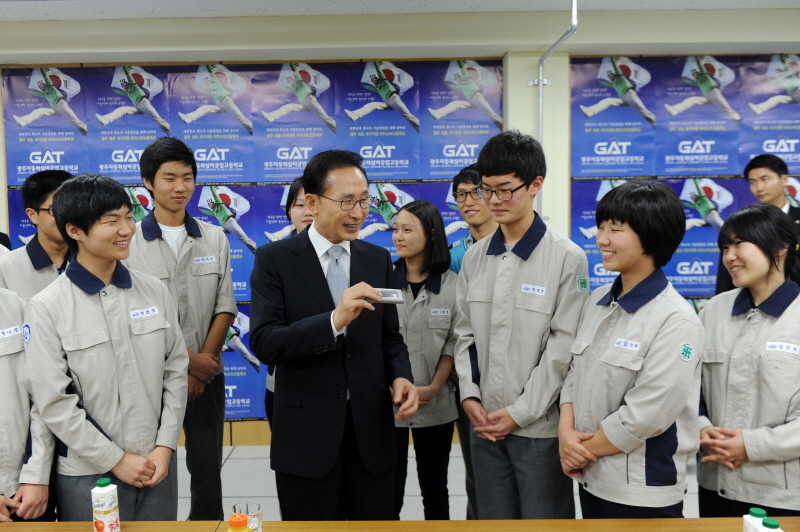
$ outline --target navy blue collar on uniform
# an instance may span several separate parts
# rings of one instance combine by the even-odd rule
[[[88,294],[96,294],[106,286],[104,282],[83,267],[76,259],[70,262],[65,274],[74,284]],[[126,267],[121,262],[117,261],[115,270],[110,283],[120,288],[132,288],[132,283],[130,273]]]
[[[26,251],[30,259],[33,266],[36,270],[40,270],[53,264],[51,259],[43,248],[38,240],[38,233],[32,237],[26,246]]]
[[[746,288],[742,289],[735,299],[731,315],[735,316],[750,310],[756,308],[772,316],[777,317],[781,315],[785,310],[800,294],[800,286],[790,279],[785,281],[777,290],[758,306],[754,306],[750,291]]]
[[[141,225],[142,234],[145,240],[150,241],[162,236],[162,232],[155,217],[154,212],[151,212],[142,220]],[[184,224],[188,235],[198,238],[202,237],[198,223],[188,212],[186,212]]]
[[[634,312],[649,302],[659,294],[667,287],[669,282],[661,268],[657,268],[653,273],[639,283],[631,290],[623,296],[619,298],[618,303],[626,312],[630,313]],[[614,294],[620,293],[622,288],[622,278],[620,274],[614,281],[609,292],[598,301],[597,305],[608,305],[614,300]]]
[[[532,225],[518,242],[513,247],[511,251],[523,260],[527,260],[546,233],[546,225],[539,215],[536,214]],[[507,252],[503,238],[501,225],[492,236],[486,254],[489,255],[495,255]]]
[[[395,288],[399,289],[403,289],[409,284],[406,277],[406,268],[404,259],[399,259],[393,263],[395,267],[394,274]],[[423,281],[423,285],[435,294],[439,294],[441,287],[441,274],[439,275],[430,275]]]

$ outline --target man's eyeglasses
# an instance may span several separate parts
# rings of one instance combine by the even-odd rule
[[[493,193],[501,200],[508,201],[512,199],[514,192],[528,185],[523,184],[513,189],[500,189],[496,190],[490,189],[484,186],[479,187],[476,189],[482,199],[489,200]]]
[[[52,207],[48,208],[38,208],[34,209],[37,213],[37,214],[41,212],[42,211],[46,211],[49,215],[54,217],[54,211]]]
[[[325,196],[321,194],[316,194],[319,196],[326,199],[334,202],[339,203],[342,210],[352,210],[358,205],[362,209],[368,209],[371,203],[375,202],[377,199],[370,196],[357,200],[353,198],[349,198],[342,200],[336,200]]]
[[[465,201],[468,194],[473,200],[478,200],[482,198],[477,188],[470,191],[458,191],[452,194],[453,197],[457,203],[461,203]]]

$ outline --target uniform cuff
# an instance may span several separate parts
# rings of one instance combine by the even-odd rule
[[[699,430],[701,431],[706,428],[708,427],[712,427],[713,425],[710,420],[707,416],[699,416]]]
[[[505,408],[510,416],[520,428],[526,427],[535,421],[535,417],[526,414],[526,410],[527,410],[524,406],[520,407],[515,404],[513,404]]]
[[[23,465],[19,478],[19,484],[49,485],[51,464],[47,464],[46,466],[34,467]]]
[[[162,446],[167,447],[175,451],[177,450],[177,443],[179,439],[179,431],[169,430],[159,430],[157,436],[156,442],[156,446]]]
[[[774,452],[769,449],[761,434],[759,429],[741,429],[743,441],[749,462],[759,462],[775,460]]]
[[[620,420],[618,412],[614,412],[605,418],[601,423],[602,428],[610,443],[624,453],[628,454],[640,446],[644,441],[632,435],[624,426]]]
[[[459,384],[459,395],[462,402],[466,399],[471,398],[476,399],[479,401],[481,400],[480,387],[470,382],[463,384]]]
[[[102,456],[95,460],[90,461],[96,466],[98,470],[104,473],[109,471],[114,468],[124,456],[125,452],[115,444],[109,441],[109,446],[107,451]]]

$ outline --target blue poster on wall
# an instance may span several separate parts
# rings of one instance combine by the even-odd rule
[[[739,171],[738,154],[741,116],[738,111],[740,82],[738,57],[716,58],[708,55],[694,56],[661,58],[658,64],[656,91],[656,112],[659,128],[656,150],[655,175],[668,176],[737,175]]]
[[[681,199],[687,218],[685,236],[672,259],[664,268],[665,274],[679,292],[686,297],[709,297],[715,294],[716,276],[719,265],[718,231],[725,218],[738,209],[754,202],[747,183],[744,179],[685,178],[665,181]],[[572,182],[571,239],[585,251],[589,262],[590,286],[593,290],[613,280],[617,273],[605,270],[596,239],[597,232],[595,217],[597,203],[609,190],[625,182],[624,180],[588,180]]]
[[[572,98],[571,105],[572,127],[572,177],[603,177],[652,176],[654,172],[654,154],[657,119],[654,113],[655,101],[655,83],[653,77],[656,63],[653,59],[620,57],[573,59],[571,69]]]
[[[253,68],[251,84],[252,104],[252,119],[254,126],[254,179],[267,182],[290,181],[301,174],[308,160],[316,153],[336,147],[337,121],[335,117],[334,81],[336,72],[332,65],[299,63],[286,63],[281,65],[264,65]]]
[[[249,305],[238,305],[238,314],[228,332],[223,349],[223,358],[225,381],[225,420],[263,419],[266,417],[264,400],[266,388],[267,366],[261,365],[249,349],[249,336],[250,330]]]
[[[29,240],[36,233],[37,229],[30,221],[25,212],[20,189],[9,189],[7,195],[8,199],[9,233],[12,249],[16,249],[25,245]]]
[[[459,172],[463,167],[476,162],[479,151],[489,138],[499,133],[503,126],[502,92],[503,76],[501,61],[452,60],[448,61],[418,63],[418,71],[420,81],[420,178],[450,178]]]
[[[138,160],[146,146],[157,138],[170,134],[168,98],[165,92],[168,70],[164,67],[142,67],[127,65],[113,67],[85,69],[86,113],[92,126],[89,132],[89,163],[91,172],[107,175],[124,183],[141,181]]]
[[[795,174],[800,173],[800,57],[796,54],[777,54],[769,56],[756,56],[743,59],[741,66],[742,88],[740,98],[742,119],[739,168],[744,168],[753,157],[760,154],[767,153],[779,156],[788,165],[789,173]]]
[[[393,63],[389,61],[374,61],[361,63],[343,63],[337,66],[335,87],[337,134],[337,148],[351,150],[364,156],[363,166],[371,180],[419,179],[419,86],[416,63]]]
[[[12,69],[3,71],[3,93],[7,179],[8,185],[20,185],[31,174],[42,170],[57,169],[75,173],[88,171],[88,149],[87,134],[96,125],[87,125],[85,109],[85,89],[84,70],[76,68],[66,68],[42,67],[30,69]]]
[[[250,72],[235,72],[223,65],[211,64],[180,69],[172,66],[168,81],[168,90],[171,134],[185,141],[192,149],[198,164],[198,180],[202,182],[253,182],[252,142],[253,126],[251,119]]]

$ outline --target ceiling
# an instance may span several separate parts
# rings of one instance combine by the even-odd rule
[[[0,21],[77,20],[137,19],[148,18],[202,18],[270,16],[426,13],[551,11],[569,11],[571,4],[569,0],[329,0],[78,0],[0,0]],[[671,10],[696,9],[800,9],[800,0],[578,0],[578,8],[583,11],[606,10],[663,10],[667,4]]]

